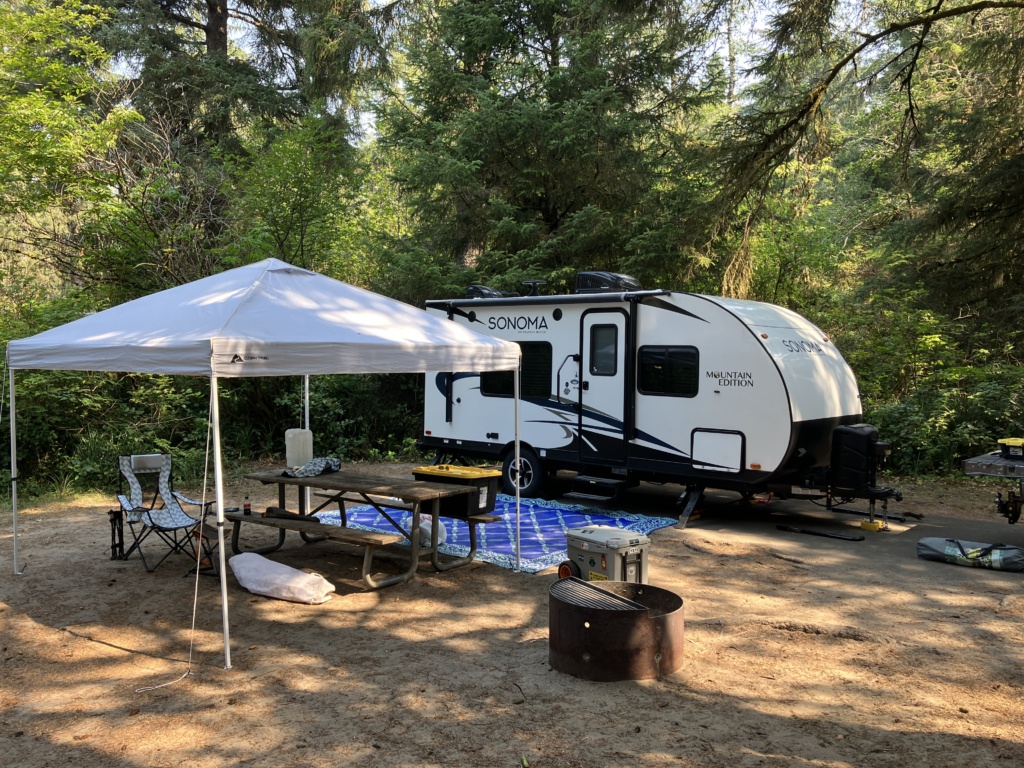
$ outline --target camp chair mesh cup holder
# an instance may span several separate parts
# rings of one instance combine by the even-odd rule
[[[200,527],[213,502],[204,502],[191,499],[173,490],[171,478],[172,458],[169,454],[146,454],[119,457],[120,480],[119,491],[123,490],[123,484],[127,483],[128,493],[117,493],[119,508],[108,511],[111,527],[111,559],[126,560],[137,550],[146,570],[151,573],[173,553],[186,553],[196,557],[194,538],[200,543],[205,558],[212,569],[214,545],[210,541],[204,526]],[[154,534],[167,546],[167,550],[151,568],[141,545]],[[147,503],[139,476],[157,474],[156,488],[151,500]],[[123,528],[126,521],[133,538],[130,546],[125,551]],[[182,504],[199,508],[202,514],[197,519],[183,510]],[[163,506],[157,507],[157,500],[163,500]]]

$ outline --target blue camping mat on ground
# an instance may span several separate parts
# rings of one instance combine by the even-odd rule
[[[616,511],[603,510],[539,499],[521,499],[520,535],[520,571],[534,574],[567,559],[566,529],[597,525],[610,526],[645,534],[678,523],[676,518],[653,517]],[[502,517],[501,521],[477,525],[478,546],[475,559],[509,569],[515,569],[516,510],[514,497],[498,494],[493,514]],[[447,539],[439,548],[441,553],[459,557],[469,553],[468,525],[464,522],[442,517]],[[395,532],[390,523],[373,507],[366,505],[346,509],[348,527],[387,532]],[[408,531],[411,521],[411,512],[388,509],[389,514]],[[316,515],[323,523],[340,525],[340,516],[337,511],[324,511]]]

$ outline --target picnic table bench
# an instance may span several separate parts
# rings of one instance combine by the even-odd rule
[[[246,515],[235,512],[225,512],[224,518],[233,523],[231,542],[232,549],[236,554],[243,551],[239,543],[239,535],[242,523],[251,523],[276,528],[281,531],[277,544],[254,549],[248,551],[263,553],[277,550],[282,546],[285,534],[289,530],[299,532],[309,543],[330,539],[362,547],[364,553],[362,569],[362,577],[371,587],[384,586],[373,578],[371,570],[374,553],[378,547],[397,544],[405,540],[403,535],[356,529],[322,523],[317,518],[305,519],[298,517],[276,517],[264,515]]]

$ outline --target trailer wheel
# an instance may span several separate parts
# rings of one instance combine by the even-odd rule
[[[518,475],[520,495],[524,497],[533,497],[539,495],[544,479],[544,475],[539,457],[530,447],[520,446],[520,467],[521,471],[517,473],[514,468],[515,456],[514,450],[509,451],[503,460],[502,474],[503,488],[505,493],[509,495],[515,495],[515,483]]]

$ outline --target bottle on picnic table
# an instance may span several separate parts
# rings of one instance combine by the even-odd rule
[[[243,515],[251,515],[251,507],[250,500],[247,494],[244,499],[243,508]]]

